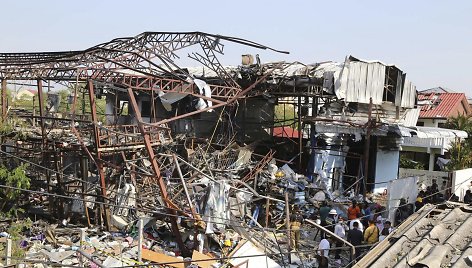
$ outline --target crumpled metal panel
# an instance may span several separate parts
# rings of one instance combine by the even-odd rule
[[[369,103],[371,97],[373,104],[378,104],[378,105],[382,104],[382,98],[384,90],[385,76],[385,72],[386,66],[377,62],[370,63],[362,62],[346,62],[335,83],[335,91],[338,98],[344,99],[348,102]]]

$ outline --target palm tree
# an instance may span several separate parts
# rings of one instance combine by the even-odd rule
[[[461,114],[454,117],[449,118],[445,126],[451,129],[463,130],[467,132],[468,138],[461,140],[456,140],[451,146],[449,150],[451,161],[448,163],[447,168],[449,170],[458,170],[472,167],[472,115]]]
[[[469,135],[469,138],[472,133],[472,114],[470,115],[460,114],[455,117],[451,117],[447,119],[446,126],[448,128],[453,129],[466,131]]]

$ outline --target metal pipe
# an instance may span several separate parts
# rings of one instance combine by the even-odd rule
[[[101,268],[108,268],[102,264],[98,261],[93,258],[94,257],[86,253],[80,249],[78,249],[77,252],[83,256],[88,259],[95,264]]]

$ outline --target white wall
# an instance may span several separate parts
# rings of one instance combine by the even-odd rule
[[[399,171],[399,178],[411,177],[415,176],[419,178],[418,182],[420,183],[418,184],[424,184],[427,186],[431,186],[432,182],[432,179],[436,179],[438,185],[441,186],[443,180],[448,180],[449,173],[444,171],[430,171],[426,170],[408,169],[400,168]]]
[[[438,127],[438,123],[444,123],[448,120],[444,119],[435,119],[423,118],[419,118],[417,122],[424,122],[424,126],[427,127]]]
[[[378,150],[376,156],[375,182],[376,182],[375,188],[384,188],[387,186],[387,182],[396,179],[398,174],[399,160],[399,151],[384,151]]]
[[[387,205],[388,215],[388,219],[393,223],[395,211],[395,208],[399,206],[401,197],[403,198],[409,203],[414,203],[416,199],[418,192],[418,177],[405,177],[407,178],[402,178],[389,182],[387,188],[388,201]]]
[[[457,170],[452,172],[452,184],[454,187],[454,194],[458,196],[460,201],[463,201],[463,198],[465,194],[466,190],[468,190],[471,185],[470,181],[472,181],[472,168],[468,168],[470,169]]]

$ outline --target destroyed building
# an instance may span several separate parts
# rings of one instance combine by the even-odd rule
[[[159,247],[151,243],[144,255],[146,260],[160,263],[176,261],[167,254],[156,253],[155,247],[196,259],[199,253],[222,247],[218,242],[230,240],[233,258],[228,260],[235,266],[240,264],[235,256],[245,255],[244,249],[253,254],[267,254],[273,268],[289,262],[287,237],[281,239],[291,229],[283,227],[288,220],[289,204],[298,204],[309,217],[322,200],[340,201],[340,214],[347,198],[363,196],[397,177],[400,146],[404,138],[412,135],[406,128],[417,125],[416,88],[398,67],[377,61],[366,61],[349,56],[343,63],[329,62],[311,64],[279,62],[264,63],[248,54],[243,55],[243,64],[239,66],[223,66],[217,56],[223,53],[224,43],[234,43],[256,51],[262,49],[285,53],[257,43],[239,38],[197,32],[179,33],[146,32],[134,37],[120,38],[80,51],[16,53],[0,53],[0,68],[2,111],[2,123],[11,126],[11,130],[2,136],[2,164],[10,168],[27,162],[32,192],[36,197],[29,201],[28,213],[44,219],[69,220],[75,224],[81,222],[90,227],[103,225],[108,230],[128,230],[139,223],[160,242]],[[8,103],[7,88],[14,85],[26,85],[36,87],[38,95],[33,109],[21,109]],[[175,63],[182,49],[195,49],[188,54],[200,67],[183,67]],[[70,89],[67,101],[50,89],[54,86]],[[308,266],[314,257],[307,254],[299,260]],[[222,255],[211,255],[214,260],[225,260]],[[259,262],[252,260],[250,267],[255,267]],[[65,101],[67,109],[60,110]]]

